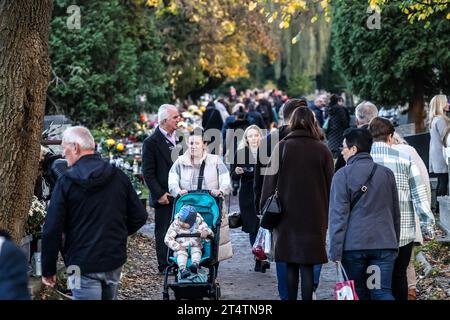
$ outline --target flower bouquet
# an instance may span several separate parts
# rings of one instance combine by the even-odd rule
[[[37,196],[33,196],[30,211],[29,209],[28,218],[25,227],[26,234],[32,235],[35,240],[41,237],[42,230],[42,226],[44,222],[46,214],[45,202],[38,200]]]

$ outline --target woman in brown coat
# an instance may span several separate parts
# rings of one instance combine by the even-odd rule
[[[287,262],[287,283],[289,300],[297,300],[297,295],[300,269],[302,279],[301,288],[303,300],[312,300],[313,288],[313,265],[325,263],[328,261],[326,253],[326,235],[328,219],[328,208],[330,187],[333,174],[333,162],[331,153],[322,141],[322,133],[311,110],[306,107],[300,107],[293,112],[290,123],[291,133],[278,143],[271,161],[279,158],[281,162],[278,174],[265,176],[261,201],[261,208],[269,196],[274,193],[277,185],[282,209],[282,219],[278,225],[273,231],[275,261]],[[281,160],[283,152],[285,156]]]

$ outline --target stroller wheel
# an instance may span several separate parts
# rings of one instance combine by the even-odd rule
[[[221,295],[220,285],[214,284],[211,290],[210,299],[213,300],[219,300]]]
[[[215,292],[215,300],[219,300],[221,296],[221,290],[219,286],[217,286]]]

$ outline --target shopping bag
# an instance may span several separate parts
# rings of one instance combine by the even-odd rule
[[[257,234],[255,241],[252,248],[252,252],[254,256],[255,256],[257,260],[267,260],[270,253],[271,247],[271,234],[269,230],[264,228],[260,227]]]
[[[337,271],[337,281],[335,287],[334,293],[335,297],[335,300],[359,300],[355,289],[355,285],[353,280],[349,280],[347,275],[340,261],[338,261],[336,265]]]

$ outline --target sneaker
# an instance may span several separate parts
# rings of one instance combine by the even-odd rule
[[[192,263],[189,267],[189,269],[192,273],[197,274],[198,270],[198,264],[196,263]]]
[[[181,279],[185,279],[185,278],[189,277],[190,273],[187,269],[185,269],[180,272],[180,277]]]
[[[261,272],[262,261],[260,260],[256,260],[255,262],[254,271],[257,272]]]
[[[266,272],[266,269],[270,269],[270,262],[266,261],[262,261],[261,264],[261,272],[264,273]]]
[[[167,269],[168,266],[166,265],[161,265],[159,266],[158,267],[158,271],[160,274],[164,274],[166,269]]]

